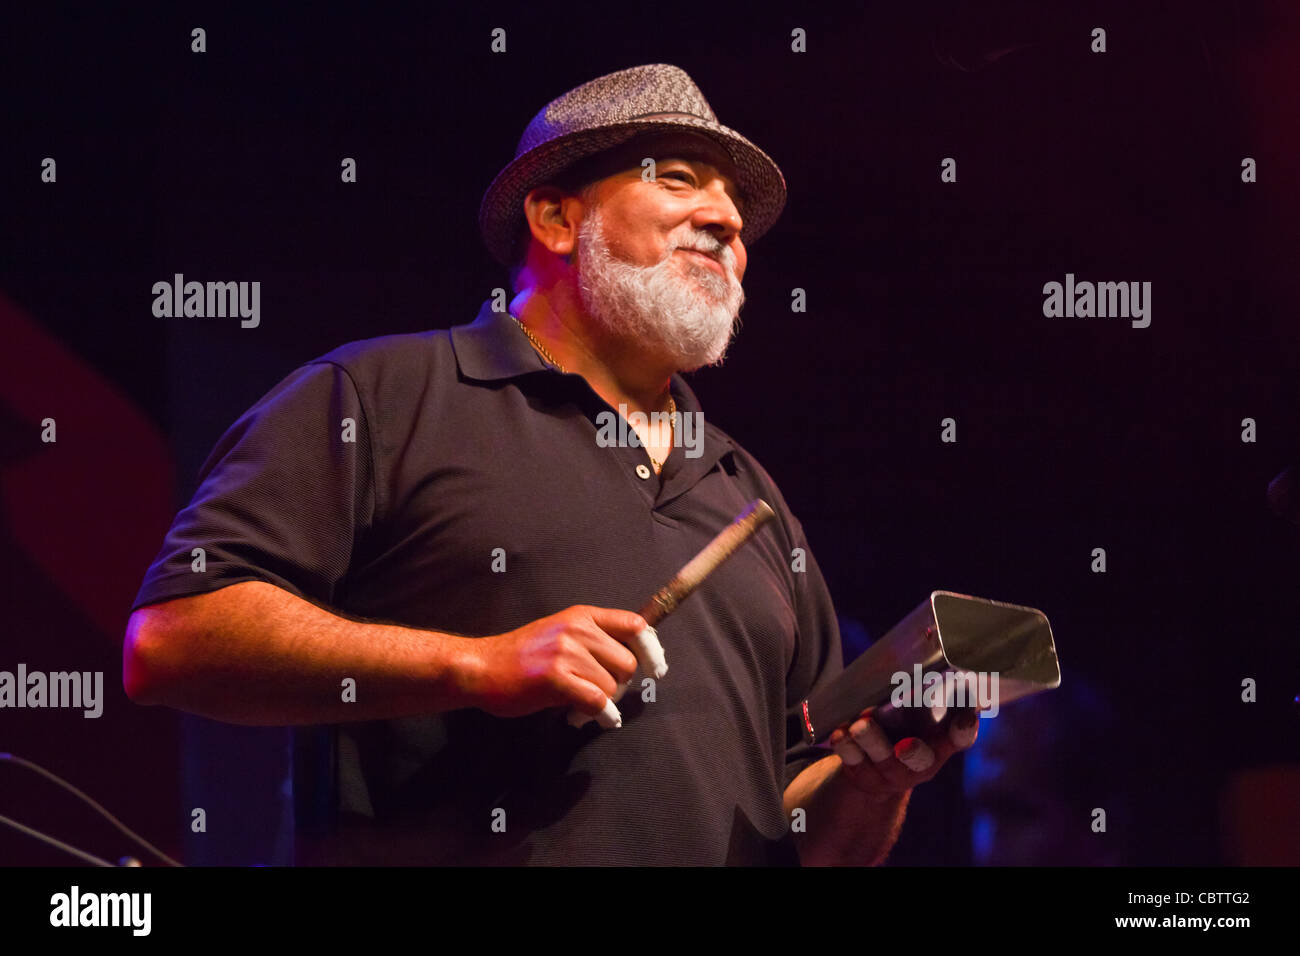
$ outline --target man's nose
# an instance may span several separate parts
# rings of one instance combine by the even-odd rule
[[[735,203],[719,180],[714,180],[710,186],[700,191],[701,201],[692,218],[692,224],[698,229],[707,230],[724,245],[730,245],[734,239],[743,230],[743,219]]]

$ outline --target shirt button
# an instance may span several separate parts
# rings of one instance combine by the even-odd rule
[[[650,470],[645,464],[639,464],[636,468],[636,472],[641,479],[647,479],[652,475]]]

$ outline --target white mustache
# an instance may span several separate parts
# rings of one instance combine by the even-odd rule
[[[684,240],[677,243],[669,250],[669,255],[679,249],[685,249],[700,252],[710,256],[724,266],[729,272],[733,271],[734,253],[727,247],[715,239],[711,241],[705,240],[695,242]]]

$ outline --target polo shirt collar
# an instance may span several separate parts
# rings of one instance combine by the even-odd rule
[[[476,319],[470,324],[453,327],[450,332],[458,364],[462,373],[469,378],[485,381],[495,381],[549,368],[519,329],[514,319],[507,311],[497,312],[492,307],[493,299],[487,299],[483,304]]]
[[[493,299],[486,299],[473,323],[450,328],[450,333],[459,368],[465,376],[482,381],[496,381],[553,368],[544,361],[519,328],[517,322],[509,312],[497,312],[492,307]],[[675,372],[671,377],[670,388],[681,412],[702,412],[698,398],[680,374]],[[706,437],[728,448],[734,447],[729,438],[705,419]]]
[[[556,371],[542,359],[508,311],[494,311],[492,299],[486,299],[473,323],[450,328],[450,335],[460,371],[466,377],[481,381],[498,381],[541,371]],[[685,459],[680,453],[685,449],[675,449],[665,466],[664,483],[658,502],[663,504],[685,491],[724,456],[735,450],[734,442],[705,417],[704,422],[704,446],[701,458]],[[680,374],[671,375],[670,388],[680,413],[702,412],[698,398]]]

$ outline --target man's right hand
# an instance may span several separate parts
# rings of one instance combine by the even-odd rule
[[[643,617],[635,612],[578,604],[504,634],[470,640],[467,649],[471,656],[466,683],[470,704],[498,717],[518,717],[554,706],[571,707],[594,718],[637,671],[638,659],[628,646],[647,625]]]

